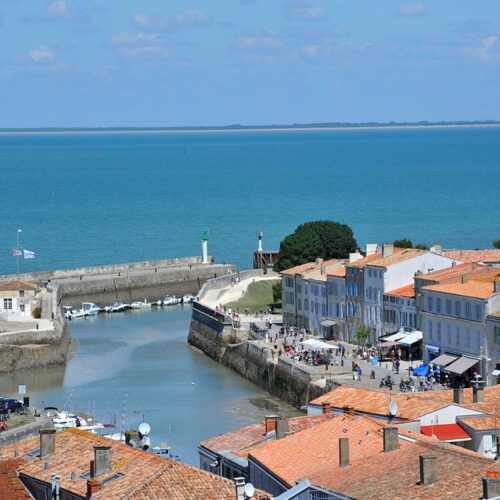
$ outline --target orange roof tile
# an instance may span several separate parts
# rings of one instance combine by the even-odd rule
[[[321,270],[322,267],[326,269],[327,267],[332,265],[343,261],[343,259],[332,259],[328,260],[323,260],[319,263],[315,262],[310,262],[306,263],[281,271],[280,274],[293,275],[300,274],[302,275],[308,272],[312,271]]]
[[[470,280],[464,283],[460,282],[455,282],[432,285],[424,286],[423,290],[433,291],[438,292],[455,295],[486,299],[500,292],[495,292],[493,281],[489,281]]]
[[[487,249],[483,250],[444,250],[442,254],[453,259],[462,261],[467,262],[477,262],[492,263],[496,263],[500,262],[500,249]]]
[[[475,263],[465,262],[448,268],[431,272],[426,274],[421,274],[415,275],[415,279],[419,279],[428,281],[432,281],[436,283],[440,283],[449,280],[453,279],[458,278],[466,274],[483,269],[487,266]]]
[[[11,281],[6,283],[0,284],[0,291],[9,291],[30,290],[35,290],[38,288],[36,284],[18,281]]]
[[[352,498],[373,499],[390,498],[395,500],[443,498],[458,499],[482,498],[482,479],[489,472],[500,473],[500,463],[463,448],[447,443],[416,441],[408,445],[403,445],[397,450],[385,453],[379,450],[367,459],[353,459],[350,465],[339,470],[327,464],[308,477],[313,484]],[[429,455],[437,457],[438,481],[428,485],[420,485],[419,460],[420,455]]]
[[[347,266],[343,265],[342,266],[334,270],[327,273],[328,276],[341,277],[345,277],[346,273],[346,267]]]
[[[495,415],[483,415],[479,416],[475,416],[465,417],[462,416],[458,417],[458,422],[464,424],[465,426],[477,431],[497,430],[500,431],[500,416],[498,417]]]
[[[32,498],[28,491],[18,477],[16,471],[23,462],[22,458],[11,458],[13,459],[1,460],[0,463],[0,498],[4,499],[15,500],[30,498]]]
[[[216,453],[226,452],[237,453],[237,451],[239,456],[247,457],[248,453],[247,449],[263,442],[266,441],[265,426],[265,422],[260,422],[255,424],[223,434],[201,442],[201,446]],[[329,413],[328,415],[304,416],[289,418],[288,420],[290,432],[297,433],[314,426],[332,417]]]
[[[386,257],[382,257],[371,262],[369,266],[373,266],[385,268],[391,266],[418,256],[428,252],[429,251],[417,249],[399,249],[399,251],[395,250],[393,254]]]
[[[391,291],[385,292],[386,295],[391,295],[405,297],[414,298],[415,296],[415,288],[414,284],[411,284]]]
[[[14,456],[14,451],[18,450],[22,462],[17,469],[24,474],[50,484],[51,474],[58,473],[61,478],[61,487],[76,494],[86,496],[86,479],[80,476],[89,471],[90,461],[94,459],[94,446],[112,446],[112,471],[97,477],[101,482],[105,483],[100,493],[105,499],[132,498],[166,498],[177,500],[215,498],[234,499],[234,484],[230,481],[216,476],[184,463],[165,458],[133,448],[107,438],[76,429],[70,429],[55,434],[56,445],[54,454],[41,461],[37,452],[31,458],[26,455],[39,448],[39,437],[33,438],[0,449],[1,459],[8,459]],[[108,481],[104,481],[117,473],[123,473],[121,477]],[[76,472],[76,478],[71,480],[71,472]],[[44,468],[47,461],[48,469]]]
[[[373,253],[363,258],[353,262],[348,263],[346,266],[348,267],[363,268],[368,264],[372,262],[376,261],[381,258],[382,254],[380,253]]]

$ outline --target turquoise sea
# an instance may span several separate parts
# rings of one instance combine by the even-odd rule
[[[220,262],[233,262],[242,268],[250,266],[258,229],[264,231],[264,248],[276,249],[281,239],[303,221],[329,218],[351,224],[359,243],[391,241],[406,236],[417,242],[440,242],[446,247],[490,247],[492,240],[500,238],[500,128],[450,128],[436,129],[195,133],[0,135],[0,273],[16,272],[12,248],[16,243],[16,230],[22,227],[21,246],[36,252],[36,259],[20,262],[21,270],[26,271],[174,257],[200,254],[200,238],[205,227],[210,231],[209,252]]]

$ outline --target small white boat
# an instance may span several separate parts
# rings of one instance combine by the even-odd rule
[[[71,307],[65,307],[66,311],[65,313],[65,317],[70,320],[80,318],[86,317],[88,314],[82,309],[78,310]]]
[[[78,428],[82,430],[86,430],[95,433],[96,431],[104,428],[104,425],[100,423],[92,423],[81,416],[63,411],[58,411],[51,418],[53,425],[56,430],[62,430],[70,428]]]
[[[194,295],[190,294],[187,294],[183,296],[182,301],[184,303],[190,303],[194,302],[196,298]]]
[[[126,304],[116,302],[112,305],[104,307],[105,312],[112,313],[125,311],[130,306]]]
[[[169,458],[171,457],[170,454],[170,447],[169,445],[164,443],[160,443],[160,444],[154,447],[150,448],[150,452],[154,454]]]
[[[171,297],[168,296],[164,299],[163,304],[165,306],[176,305],[181,303],[183,299],[179,298],[178,299],[175,295]]]
[[[89,316],[96,315],[100,312],[101,312],[101,309],[93,303],[88,302],[84,302],[83,304],[82,302],[82,308],[81,310]]]
[[[131,303],[130,307],[133,309],[143,309],[150,308],[152,307],[152,303],[146,301],[146,299],[145,298],[143,302],[139,301]]]

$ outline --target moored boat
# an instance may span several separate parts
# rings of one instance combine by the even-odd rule
[[[141,302],[141,301],[132,302],[130,306],[133,309],[143,309],[150,308],[152,307],[152,303],[147,301],[145,298],[144,301]]]
[[[163,301],[163,305],[165,306],[176,305],[181,303],[183,299],[179,298],[178,299],[175,295],[171,297],[169,296],[167,296]]]

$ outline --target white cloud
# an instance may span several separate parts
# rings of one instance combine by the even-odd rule
[[[425,6],[422,2],[412,3],[406,4],[401,6],[396,13],[397,16],[404,17],[413,17],[424,16],[428,14],[428,12]]]
[[[46,46],[39,46],[38,48],[28,52],[28,56],[35,62],[38,62],[47,60],[51,60],[55,57],[54,56],[53,52]]]
[[[189,9],[178,13],[173,16],[165,16],[154,14],[149,14],[145,12],[139,12],[134,15],[132,19],[134,25],[140,29],[150,31],[157,31],[170,32],[182,29],[205,27],[211,24],[211,20],[201,9]]]
[[[109,45],[111,45],[116,55],[121,58],[133,60],[146,59],[150,60],[159,59],[164,59],[170,57],[170,51],[167,45],[168,42],[165,36],[153,33],[128,33],[124,32],[116,35],[109,39]]]
[[[277,49],[282,48],[284,44],[282,40],[277,37],[271,32],[260,34],[260,33],[253,35],[241,36],[236,39],[236,46],[241,49],[247,50],[264,49]]]
[[[499,37],[495,36],[489,36],[480,40],[480,45],[477,47],[466,47],[461,49],[461,53],[466,56],[472,58],[479,60],[486,63],[496,62],[500,62],[500,41]]]
[[[327,19],[326,11],[319,5],[312,5],[303,0],[291,0],[284,4],[285,17],[289,20],[296,21],[318,21]]]
[[[47,6],[47,15],[53,19],[72,20],[74,17],[72,13],[70,13],[65,0],[56,0],[52,2]]]

